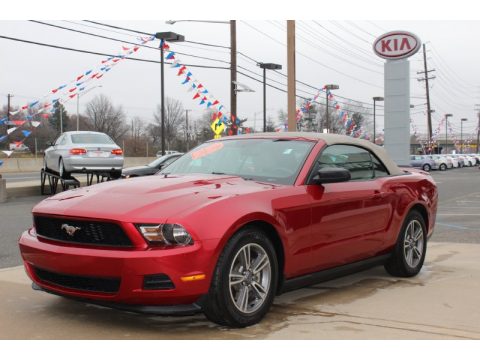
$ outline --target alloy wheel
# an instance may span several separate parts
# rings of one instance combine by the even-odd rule
[[[409,267],[414,268],[419,264],[422,258],[424,247],[424,233],[422,225],[418,220],[412,220],[408,225],[405,231],[404,238],[404,256],[405,260]]]
[[[241,312],[247,314],[253,313],[262,307],[268,294],[271,285],[272,273],[272,266],[266,251],[259,244],[249,243],[238,250],[232,262],[229,274],[229,288],[231,300],[237,309]]]

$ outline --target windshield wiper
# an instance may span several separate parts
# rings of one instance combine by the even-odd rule
[[[226,173],[220,172],[211,172],[211,174],[218,175],[228,175]]]

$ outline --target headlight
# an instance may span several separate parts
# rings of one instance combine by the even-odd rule
[[[145,239],[150,245],[159,246],[186,246],[194,244],[191,236],[184,227],[178,224],[143,224],[137,226],[140,232]]]

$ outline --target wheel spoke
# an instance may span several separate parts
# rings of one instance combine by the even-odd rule
[[[409,226],[410,234],[410,238],[413,239],[414,237],[414,223],[411,223]]]
[[[252,270],[254,275],[258,274],[259,272],[265,268],[265,266],[269,265],[269,260],[267,255],[265,254],[262,255],[264,256],[259,255],[255,261],[252,266]]]
[[[240,283],[244,280],[244,276],[241,274],[231,273],[230,276],[230,285],[236,285]]]
[[[259,296],[261,300],[264,300],[267,294],[267,292],[265,288],[260,284],[257,282],[252,282],[252,286],[255,291]]]
[[[423,230],[421,227],[416,231],[414,236],[414,240],[417,241],[423,238]]]
[[[416,247],[415,248],[414,246],[413,251],[419,260],[421,258],[421,254],[420,250]]]
[[[245,270],[248,270],[250,267],[250,255],[251,257],[250,249],[250,245],[248,245],[244,247],[242,253],[242,257],[243,263]]]
[[[408,249],[407,251],[407,255],[406,259],[407,263],[411,266],[413,266],[413,251],[412,249]]]
[[[248,300],[249,290],[247,286],[243,286],[240,291],[240,293],[236,302],[236,303],[238,307],[241,311],[246,312],[247,310],[248,304]]]

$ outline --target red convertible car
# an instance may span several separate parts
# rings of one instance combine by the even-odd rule
[[[35,289],[123,310],[159,314],[191,314],[202,311],[214,322],[234,327],[243,327],[258,323],[268,311],[276,294],[381,264],[392,276],[407,277],[416,275],[423,266],[428,240],[434,229],[437,205],[437,188],[432,178],[421,170],[401,169],[388,157],[384,149],[365,141],[339,135],[306,133],[264,133],[252,135],[229,137],[204,143],[182,157],[154,176],[109,182],[64,192],[44,200],[33,209],[34,226],[22,234],[19,243],[25,267]]]

